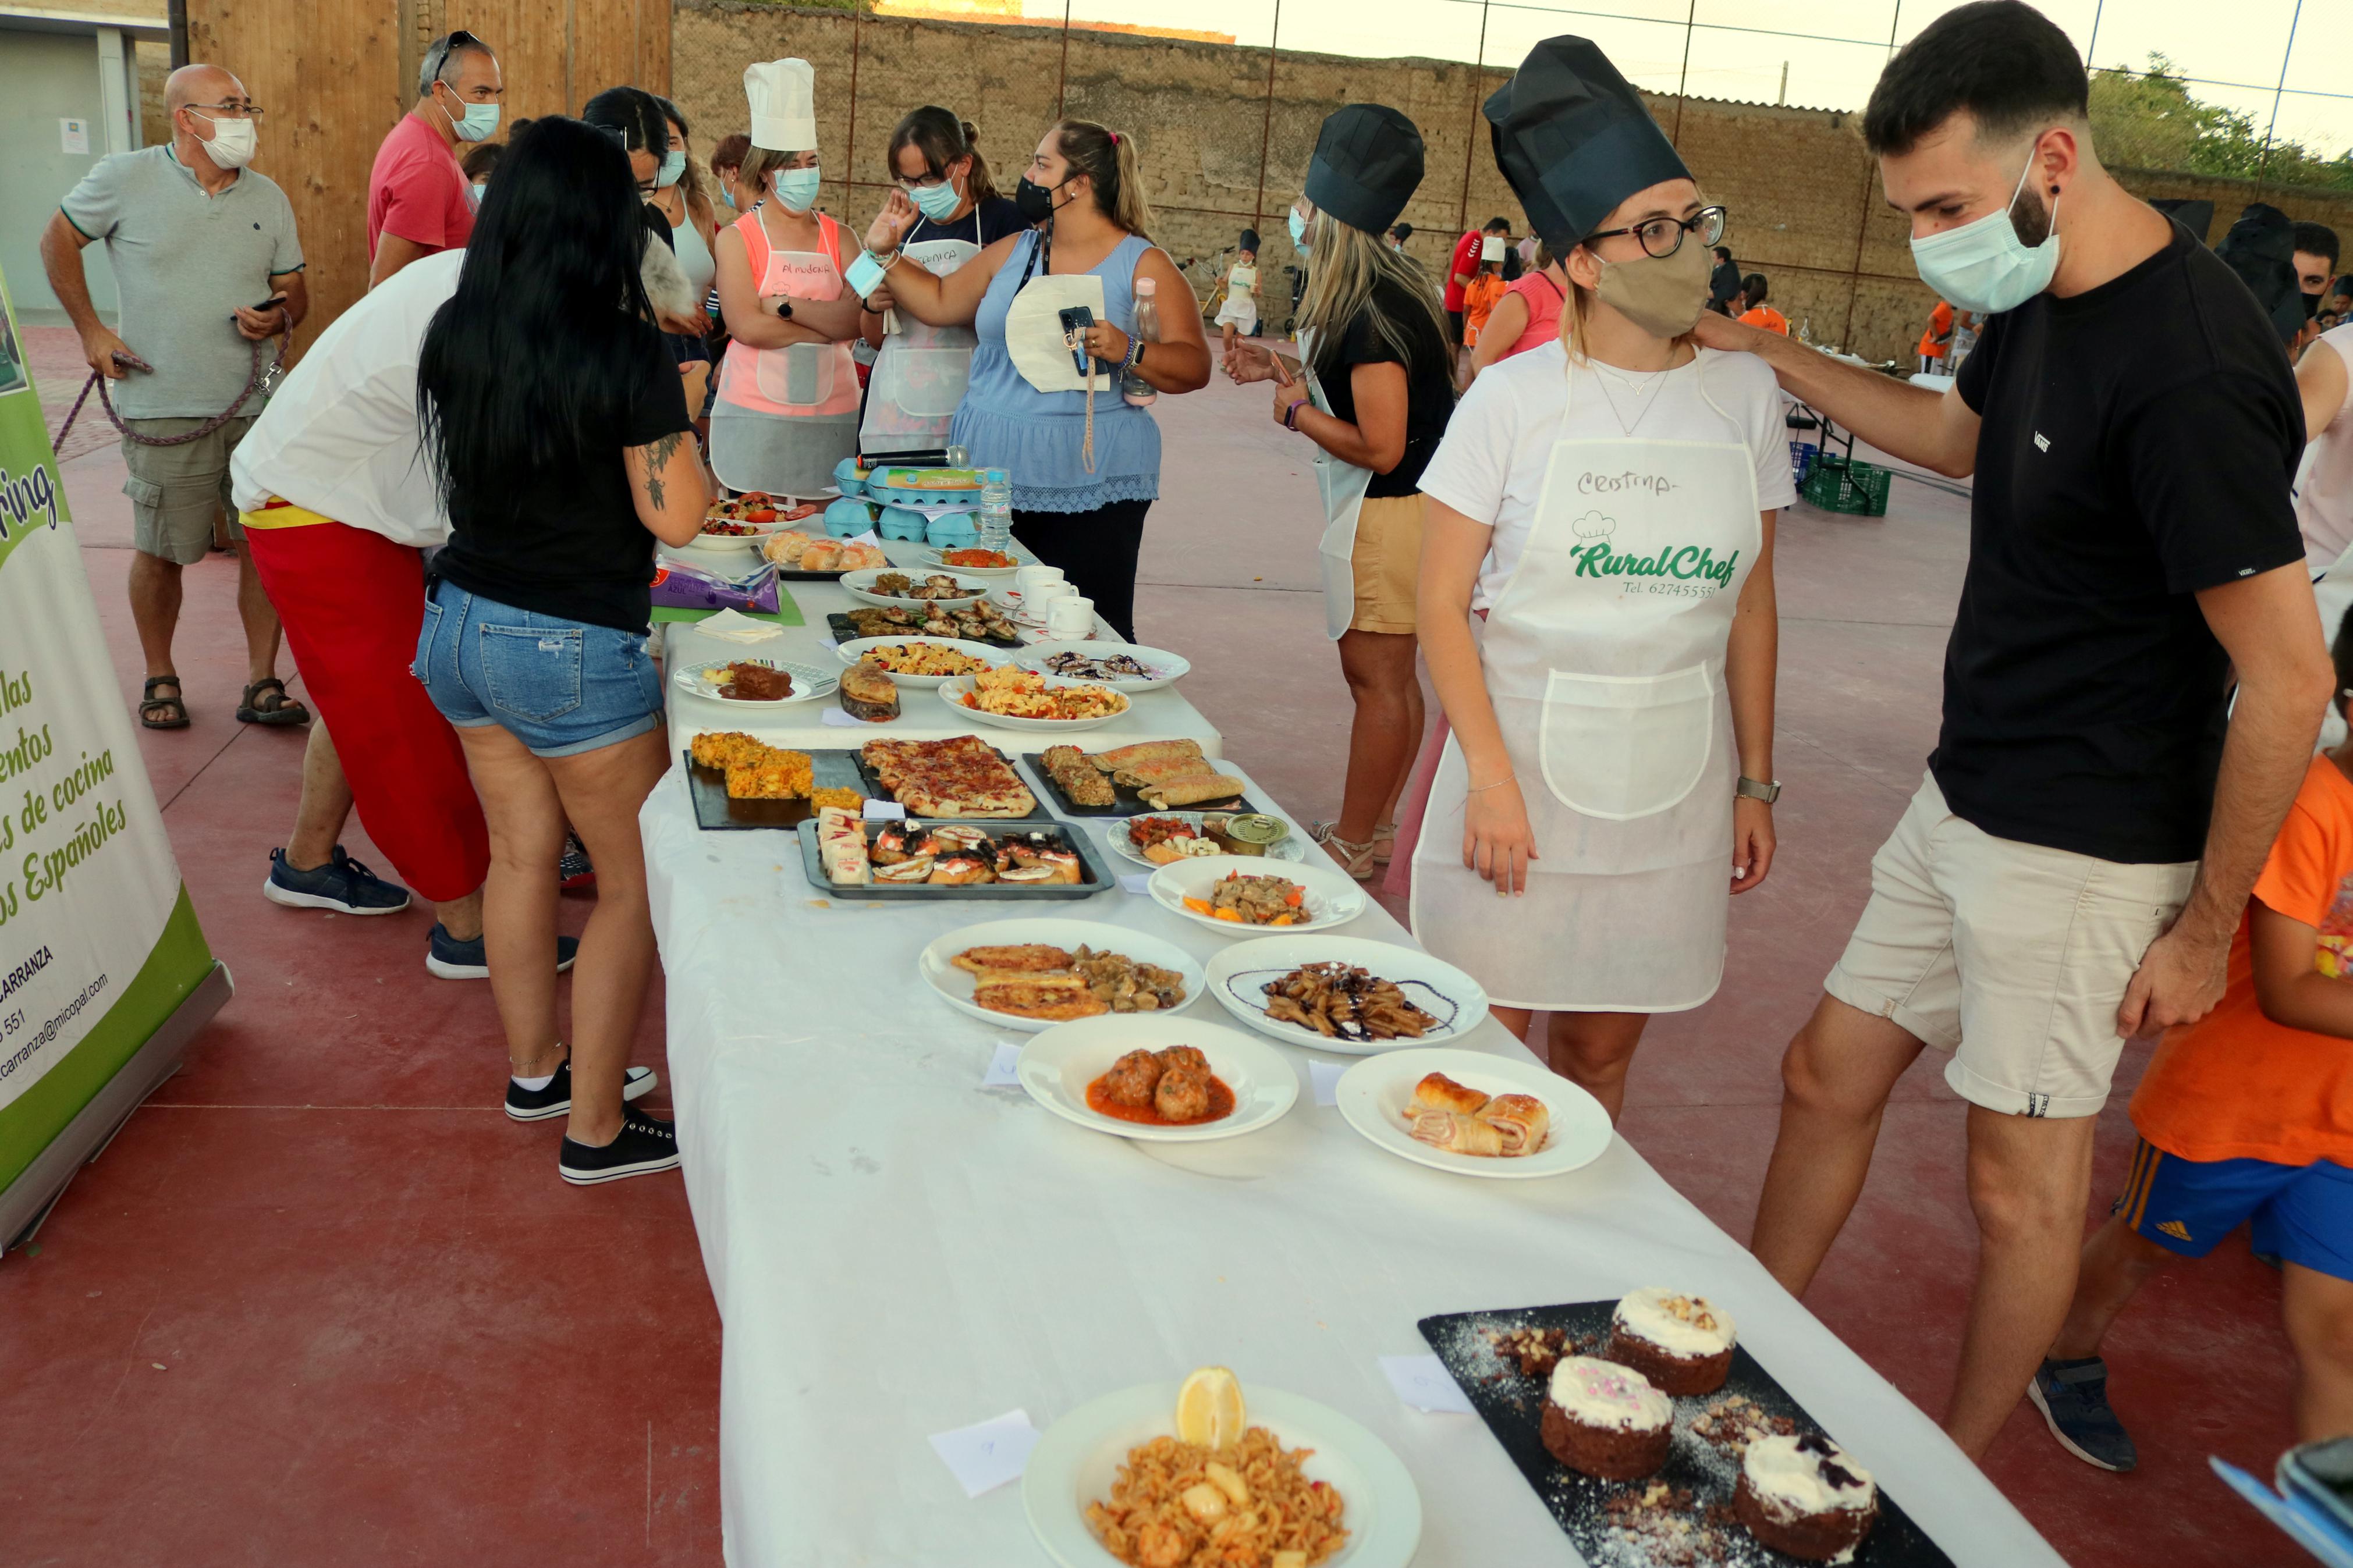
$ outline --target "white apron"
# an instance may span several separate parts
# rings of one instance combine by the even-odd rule
[[[1369,469],[1342,461],[1317,445],[1314,462],[1327,523],[1318,545],[1327,636],[1335,642],[1349,629],[1355,608],[1353,557],[1360,511],[1373,474]],[[1307,368],[1313,358],[1314,334],[1312,329],[1300,335],[1302,372],[1314,409],[1330,416],[1331,405],[1315,374]]]
[[[890,328],[871,373],[859,449],[870,453],[922,450],[945,447],[953,416],[965,393],[977,335],[970,327],[930,327],[893,310]],[[958,238],[926,240],[903,247],[904,257],[938,277],[953,273],[982,252],[979,244]],[[977,208],[973,218],[977,232]]]
[[[1506,899],[1461,861],[1468,779],[1458,741],[1448,737],[1413,858],[1410,921],[1419,941],[1478,978],[1497,1005],[1555,1011],[1672,1012],[1698,1006],[1714,994],[1723,973],[1737,763],[1724,676],[1726,645],[1739,595],[1762,543],[1753,458],[1727,416],[1736,438],[1720,443],[1624,438],[1561,440],[1554,448],[1526,545],[1481,637],[1482,669],[1537,847],[1525,896]]]

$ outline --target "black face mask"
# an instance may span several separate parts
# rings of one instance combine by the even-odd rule
[[[1032,225],[1044,221],[1053,216],[1059,205],[1053,200],[1052,188],[1037,184],[1025,175],[1018,180],[1013,200],[1023,219]]]

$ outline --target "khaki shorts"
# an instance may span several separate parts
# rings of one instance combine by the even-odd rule
[[[125,439],[122,446],[128,477],[122,492],[132,501],[136,551],[185,566],[202,561],[213,542],[213,525],[216,513],[227,512],[231,538],[241,543],[244,532],[230,496],[229,458],[257,416],[236,417],[198,440],[174,447],[153,447]],[[191,431],[206,422],[199,418],[125,419],[126,426],[142,436],[169,437]]]
[[[2148,945],[2172,923],[2189,893],[2198,863],[2126,864],[1993,837],[1950,813],[1933,776],[1927,776],[1873,862],[1872,897],[1824,989],[1851,1006],[1892,1020],[1932,1047],[1953,1053],[1944,1073],[1950,1087],[1971,1103],[2011,1114],[2070,1118],[2094,1115],[2104,1106],[2123,1043],[2116,1034],[2116,1016],[2128,983]]]
[[[1419,493],[1363,500],[1351,559],[1355,602],[1350,629],[1411,636],[1417,629],[1416,608],[1424,514],[1423,497]]]

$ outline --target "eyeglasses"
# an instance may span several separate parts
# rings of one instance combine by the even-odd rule
[[[189,104],[183,107],[231,119],[241,119],[258,121],[263,118],[265,110],[249,102],[236,100],[226,100],[220,103],[206,104]]]
[[[1647,255],[1656,259],[1670,257],[1679,249],[1686,234],[1697,235],[1704,246],[1713,246],[1721,240],[1725,227],[1727,209],[1720,205],[1705,207],[1686,220],[1661,216],[1639,225],[1602,231],[1586,237],[1582,243],[1589,246],[1599,239],[1623,235],[1635,235]]]

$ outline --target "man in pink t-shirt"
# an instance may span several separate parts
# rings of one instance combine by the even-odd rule
[[[457,162],[456,145],[483,142],[497,130],[503,85],[499,65],[488,45],[461,29],[433,41],[420,64],[417,101],[382,142],[370,174],[367,224],[371,289],[417,258],[466,245],[473,224],[475,190]]]
[[[1464,293],[1471,278],[1479,271],[1484,235],[1508,236],[1510,226],[1506,218],[1495,216],[1480,230],[1464,233],[1453,249],[1443,290],[1443,304],[1447,314],[1452,345],[1461,347],[1463,332]]]

